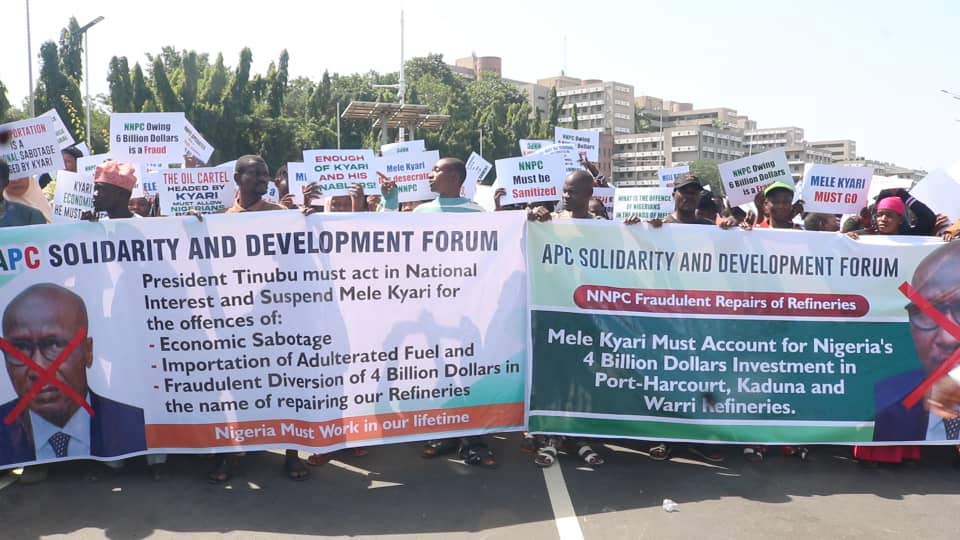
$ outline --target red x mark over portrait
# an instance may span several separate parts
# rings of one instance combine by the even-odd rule
[[[952,321],[945,315],[936,309],[931,302],[918,293],[909,283],[905,282],[898,288],[916,307],[935,322],[940,328],[936,331],[944,330],[960,342],[960,325]],[[902,401],[905,408],[912,408],[919,400],[923,398],[936,381],[945,376],[960,363],[960,349],[958,349],[945,360]]]
[[[80,328],[66,346],[48,368],[44,369],[3,338],[0,338],[0,349],[19,360],[29,369],[38,373],[40,377],[32,386],[29,392],[22,396],[16,406],[3,420],[4,424],[9,425],[17,419],[46,384],[53,384],[70,399],[84,408],[92,417],[95,413],[93,409],[71,386],[56,377],[59,367],[63,364],[86,337],[86,328]]]

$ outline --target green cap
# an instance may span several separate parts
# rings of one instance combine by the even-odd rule
[[[766,196],[773,191],[777,189],[785,189],[793,193],[794,191],[793,186],[781,181],[777,181],[767,187],[763,192],[764,196]]]

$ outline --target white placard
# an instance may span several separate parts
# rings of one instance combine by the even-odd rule
[[[95,173],[96,166],[111,159],[110,154],[96,154],[94,155],[86,155],[77,159],[77,172],[81,174],[88,175],[92,179]]]
[[[412,153],[425,152],[426,150],[424,140],[414,140],[410,141],[405,141],[394,143],[390,143],[382,145],[380,151],[383,156],[399,153]]]
[[[600,133],[595,131],[578,130],[559,127],[555,127],[555,142],[559,144],[572,144],[576,149],[576,154],[578,158],[585,159],[593,163],[598,163],[599,159],[599,145]]]
[[[865,167],[851,167],[821,164],[806,164],[802,183],[799,188],[799,198],[804,201],[804,211],[809,212],[833,214],[856,213],[870,202],[867,197],[871,183],[872,169]]]
[[[476,190],[476,185],[484,180],[492,168],[492,164],[485,160],[475,152],[472,152],[465,165],[467,172],[463,187],[461,191],[461,196],[472,199]]]
[[[294,203],[300,206],[304,206],[303,188],[310,183],[307,164],[300,162],[287,162],[288,184],[288,189]],[[314,197],[311,202],[311,206],[324,206],[324,193],[319,197]],[[369,193],[364,190],[365,195]]]
[[[933,171],[920,181],[910,190],[910,194],[936,213],[946,215],[952,222],[960,218],[960,181],[942,170]]]
[[[4,159],[10,167],[10,180],[56,172],[65,168],[63,159],[57,139],[55,123],[48,115],[35,118],[12,122],[0,125],[0,133],[8,135],[9,139],[6,143],[0,145],[0,159]]]
[[[182,164],[185,152],[185,118],[183,112],[177,113],[113,113],[110,117],[110,153],[117,161],[152,164],[166,166]]]
[[[873,175],[868,195],[868,204],[876,202],[874,199],[882,191],[888,189],[910,189],[913,183],[911,179]]]
[[[554,143],[542,148],[530,155],[557,155],[562,156],[565,176],[582,169],[578,162],[578,157],[576,147],[571,144],[558,144]]]
[[[554,141],[546,140],[534,140],[520,139],[519,144],[521,156],[525,157],[537,152],[555,143]]]
[[[506,194],[501,200],[501,204],[511,204],[560,200],[563,182],[565,176],[562,156],[535,154],[530,156],[496,160],[495,164],[497,177],[495,186],[505,188]]]
[[[397,186],[399,202],[408,202],[435,199],[438,195],[430,190],[428,176],[433,166],[439,159],[439,151],[429,151],[427,152],[391,154],[377,159],[376,171],[382,173],[395,182]]]
[[[162,169],[146,174],[155,186],[160,204],[161,216],[182,216],[192,209],[204,214],[217,213],[233,205],[236,187],[231,169],[224,167],[213,167],[209,168],[188,168]]]
[[[52,223],[66,223],[79,221],[83,212],[92,211],[94,207],[93,202],[94,184],[92,176],[62,170],[57,172],[57,179],[52,208]]]
[[[593,187],[593,197],[601,201],[606,209],[608,215],[612,216],[615,198],[616,188],[614,187]]]
[[[492,212],[496,210],[496,206],[494,196],[496,188],[495,186],[490,186],[479,184],[481,185],[476,185],[476,190],[472,200],[489,212]]]
[[[627,188],[621,187],[616,190],[612,220],[621,221],[629,217],[634,216],[644,219],[664,218],[673,212],[675,204],[673,199],[672,188],[660,187],[643,187]]]
[[[660,181],[660,186],[673,189],[675,182],[684,176],[690,173],[690,169],[688,165],[684,165],[681,166],[658,169],[658,177]]]
[[[65,125],[56,109],[51,109],[40,116],[52,118],[60,150],[75,145],[75,139]]]
[[[214,147],[207,141],[203,137],[188,120],[184,120],[184,133],[185,137],[184,142],[186,152],[192,155],[203,163],[207,163],[214,152]]]
[[[757,193],[762,193],[765,188],[775,182],[783,182],[792,187],[794,183],[783,148],[767,151],[720,164],[718,168],[726,193],[731,205],[739,205],[752,201]]]
[[[73,145],[85,156],[91,155],[92,152],[84,141],[81,141]]]
[[[360,183],[363,187],[365,193],[375,193],[379,191],[378,179],[374,168],[376,161],[373,151],[368,149],[360,149],[338,150],[320,149],[320,150],[303,150],[303,161],[306,167],[306,183],[316,182],[324,196],[337,196],[348,195],[349,187],[355,183]]]

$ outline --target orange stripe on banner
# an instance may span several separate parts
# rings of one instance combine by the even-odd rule
[[[523,424],[523,403],[504,404],[371,415],[350,417],[320,423],[297,420],[274,420],[197,424],[149,424],[145,425],[148,448],[195,448],[271,444],[298,444],[308,446],[325,446],[348,442],[412,435],[485,428],[517,426]]]

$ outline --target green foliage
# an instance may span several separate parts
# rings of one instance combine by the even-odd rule
[[[113,111],[122,113],[127,112],[133,112],[134,108],[133,101],[133,85],[131,79],[131,74],[126,56],[120,58],[113,56],[110,61],[107,79],[109,83],[110,95],[110,104]]]
[[[697,175],[703,184],[710,184],[713,194],[724,194],[725,192],[720,176],[717,162],[708,160],[698,160],[689,164],[691,174]]]
[[[61,60],[63,74],[71,79],[78,84],[82,81],[83,77],[82,66],[82,55],[83,51],[82,44],[83,35],[79,33],[80,27],[75,17],[71,17],[67,27],[61,30],[59,41],[59,56]]]
[[[139,62],[135,64],[131,78],[132,94],[131,102],[132,104],[132,112],[143,112],[148,110],[146,106],[148,102],[153,102],[153,94],[146,82],[141,66]]]
[[[7,119],[11,106],[7,94],[7,89],[5,85],[0,80],[0,123],[4,123],[8,121]]]
[[[85,135],[85,128],[83,122],[83,100],[77,81],[65,74],[57,46],[53,41],[47,41],[41,45],[40,52],[41,63],[39,77],[34,97],[36,113],[40,114],[52,108],[56,109],[76,140],[82,140]],[[68,120],[72,114],[76,121],[72,123]]]

